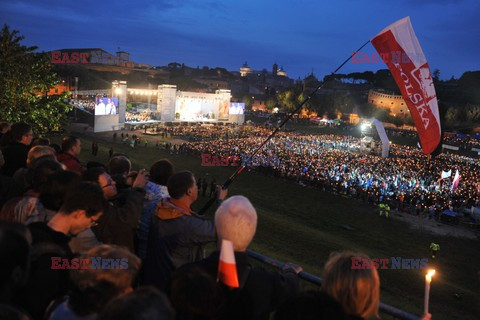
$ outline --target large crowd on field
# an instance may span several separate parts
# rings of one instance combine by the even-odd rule
[[[244,196],[228,196],[228,191],[212,184],[215,214],[214,219],[208,219],[191,210],[191,205],[198,199],[200,186],[192,172],[183,170],[167,159],[160,159],[151,164],[150,169],[134,171],[128,155],[110,152],[108,163],[93,161],[84,164],[79,158],[83,145],[77,136],[65,136],[59,144],[51,143],[49,139],[37,137],[29,124],[21,123],[0,123],[0,262],[0,319],[158,320],[225,319],[365,319],[378,315],[380,306],[380,280],[376,268],[352,268],[352,260],[370,263],[369,257],[359,252],[336,252],[326,259],[321,290],[301,291],[299,284],[300,265],[286,264],[278,270],[268,270],[251,263],[247,250],[256,233],[258,216],[252,203]],[[290,145],[292,154],[299,151],[292,138],[281,143],[286,149]],[[229,133],[218,131],[213,135],[225,135],[231,143],[245,140],[233,140],[236,130]],[[205,254],[207,244],[217,244],[210,255]],[[98,145],[95,141],[92,146],[92,156],[97,157]],[[187,151],[187,145],[182,145],[182,151]],[[428,312],[422,319],[430,319]]]
[[[316,187],[336,193],[363,199],[376,204],[384,202],[399,210],[407,210],[417,214],[435,211],[437,216],[445,209],[458,210],[465,207],[478,206],[480,197],[480,165],[476,159],[445,152],[433,158],[423,154],[420,148],[391,144],[388,158],[381,158],[379,150],[364,151],[361,139],[350,136],[326,135],[308,135],[292,132],[280,132],[263,147],[247,165],[249,169],[277,177],[291,180],[306,186]],[[199,130],[190,128],[178,129],[177,135],[193,141],[180,145],[180,151],[185,153],[199,155],[206,153],[221,156],[237,156],[245,161],[250,156],[272,131],[258,126],[233,129]],[[460,176],[460,182],[457,188],[451,188],[457,169]],[[450,176],[442,179],[442,171],[450,172]],[[216,143],[210,143],[213,138]]]

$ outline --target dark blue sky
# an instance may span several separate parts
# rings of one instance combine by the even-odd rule
[[[466,70],[480,70],[480,0],[430,0],[376,1],[341,0],[333,1],[307,0],[170,0],[106,1],[1,0],[0,5],[0,22],[8,24],[26,37],[25,43],[38,46],[43,50],[70,48],[100,47],[114,54],[118,47],[131,53],[131,61],[156,65],[164,65],[174,61],[191,66],[225,67],[229,70],[237,70],[246,60],[253,69],[271,69],[274,61],[283,67],[291,78],[303,77],[313,70],[317,76],[322,77],[336,68],[350,53],[391,23],[406,16],[410,16],[415,31],[432,70],[438,68],[441,72],[440,78],[448,79],[453,75],[457,78]],[[387,68],[382,64],[359,64],[350,62],[340,71],[344,73]],[[375,51],[370,44],[364,49],[370,53]]]

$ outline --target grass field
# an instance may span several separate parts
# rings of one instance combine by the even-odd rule
[[[432,241],[440,244],[441,248],[436,265],[437,273],[432,281],[430,309],[434,319],[477,319],[480,312],[479,274],[480,266],[480,241],[433,235],[422,231],[410,229],[408,224],[394,219],[386,219],[375,214],[376,208],[360,201],[323,192],[317,189],[306,188],[290,182],[250,172],[243,172],[229,189],[229,195],[241,194],[249,198],[257,210],[259,221],[257,234],[251,248],[260,253],[287,262],[294,262],[302,266],[305,271],[320,276],[325,262],[332,251],[341,250],[356,250],[364,252],[371,257],[386,258],[394,257],[411,258],[426,258],[430,257],[429,246]],[[112,142],[111,134],[98,134],[94,137],[100,145],[99,154],[96,158],[89,154],[92,137],[82,135],[83,149],[81,157],[83,161],[93,160],[106,163],[108,150],[112,145],[115,152],[122,152],[128,154],[136,168],[148,168],[156,160],[167,157],[174,163],[176,170],[191,170],[198,177],[208,176],[209,182],[213,176],[221,183],[233,173],[234,167],[202,167],[200,158],[182,155],[171,155],[163,150],[156,150],[150,142],[148,149],[142,146],[134,150],[120,143],[118,138],[116,143]],[[425,271],[421,270],[379,270],[381,282],[381,301],[419,316],[423,310],[424,280]],[[206,199],[201,197],[195,207],[198,210]],[[453,294],[458,294],[461,298],[456,298]],[[341,225],[347,225],[352,228],[345,228]]]

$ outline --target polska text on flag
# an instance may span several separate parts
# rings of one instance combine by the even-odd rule
[[[371,39],[372,44],[386,63],[392,74],[402,94],[409,109],[419,135],[423,152],[425,154],[430,154],[436,149],[441,140],[441,127],[437,99],[429,66],[412,27],[408,16],[392,24]]]

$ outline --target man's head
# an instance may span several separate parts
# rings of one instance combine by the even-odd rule
[[[54,156],[55,154],[55,150],[48,146],[38,145],[31,148],[28,153],[26,162],[27,166],[28,167],[32,166],[35,160],[46,155],[50,155]]]
[[[65,171],[61,171],[55,172],[46,177],[46,181],[38,188],[40,192],[39,199],[45,209],[48,209],[56,212],[60,209],[63,203],[66,193],[69,189],[74,187],[81,182],[81,178],[79,174],[75,172],[71,171]]]
[[[118,155],[111,158],[108,164],[109,173],[112,175],[118,175],[127,176],[131,169],[131,162],[126,156],[122,155]]]
[[[79,138],[74,136],[65,136],[62,141],[62,143],[61,148],[62,152],[67,153],[74,156],[78,156],[80,154],[81,150],[81,142]]]
[[[57,214],[59,214],[63,217],[69,219],[69,233],[75,235],[92,226],[100,217],[106,207],[106,202],[101,188],[96,184],[89,182],[82,182],[67,191],[67,192],[62,205]]]
[[[105,170],[104,168],[100,167],[94,167],[87,170],[83,173],[83,180],[97,183],[101,188],[103,192],[106,199],[111,199],[117,195],[117,190],[115,181],[111,177]]]
[[[87,268],[72,269],[70,273],[70,277],[74,286],[74,292],[71,302],[77,304],[89,297],[90,294],[97,298],[101,299],[103,303],[97,304],[97,306],[102,307],[111,299],[121,295],[126,294],[132,291],[132,285],[138,274],[141,264],[141,260],[127,249],[116,245],[106,245],[104,244],[90,249],[82,254],[79,258],[88,260]],[[95,268],[93,265],[96,261],[104,259],[118,263],[119,267],[106,269],[104,268]]]
[[[51,159],[49,155],[38,158],[34,163],[31,168],[29,168],[26,174],[26,181],[28,185],[32,187],[35,191],[39,192],[41,187],[45,184],[47,180],[50,175],[56,172],[63,171],[62,165],[55,159]]]
[[[257,214],[255,209],[247,198],[243,196],[233,196],[222,203],[215,213],[215,226],[219,240],[225,239],[231,241],[235,251],[245,251],[255,235],[257,223]]]
[[[168,160],[166,159],[162,159],[157,161],[151,166],[150,171],[150,176],[149,180],[154,183],[165,186],[167,183],[168,179],[172,176],[174,172],[174,168],[172,163]]]
[[[31,144],[33,137],[33,133],[32,128],[30,125],[23,123],[16,123],[11,126],[9,133],[10,132],[11,139],[14,141],[27,145],[27,146]]]
[[[198,190],[195,178],[193,174],[189,171],[182,171],[172,175],[168,180],[167,184],[167,188],[170,196],[175,199],[185,199],[187,202],[192,203],[197,199],[198,195]]]

